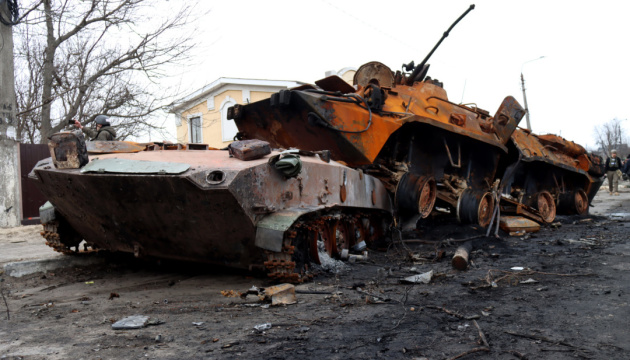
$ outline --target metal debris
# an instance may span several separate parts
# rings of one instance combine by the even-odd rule
[[[262,324],[261,324],[254,326],[254,329],[258,332],[263,332],[272,328],[272,324],[270,323],[264,323]]]
[[[282,284],[275,286],[265,288],[264,293],[265,297],[271,299],[272,305],[286,305],[293,304],[297,303],[297,299],[295,293],[295,286],[291,284]]]
[[[431,271],[420,274],[407,277],[401,280],[401,282],[406,283],[411,283],[415,284],[420,283],[428,284],[431,280],[434,273],[432,269]]]
[[[142,315],[134,315],[122,319],[112,324],[112,329],[116,330],[120,330],[135,329],[144,328],[148,324],[150,317]]]

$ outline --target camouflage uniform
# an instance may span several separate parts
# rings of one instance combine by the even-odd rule
[[[618,173],[621,168],[621,159],[616,156],[607,158],[605,165],[606,167],[606,173],[608,181],[609,191],[610,194],[618,195]]]
[[[81,130],[93,141],[111,141],[116,139],[116,133],[113,127],[109,126],[102,126],[99,130],[89,129],[85,127]]]

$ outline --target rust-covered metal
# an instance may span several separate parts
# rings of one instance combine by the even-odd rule
[[[507,204],[505,210],[510,207],[509,203],[515,201],[531,207],[539,212],[538,216],[545,222],[552,222],[556,214],[585,214],[588,210],[588,205],[599,189],[603,181],[602,177],[604,173],[600,157],[590,154],[580,145],[556,135],[536,135],[527,130],[517,129],[512,135],[509,145],[510,151],[504,161],[506,168],[502,179],[504,200]]]
[[[287,177],[269,164],[270,157],[283,155],[276,152],[246,162],[231,156],[228,151],[210,150],[159,150],[123,153],[100,154],[90,162],[89,167],[69,169],[56,168],[51,159],[39,163],[29,175],[54,206],[55,215],[46,222],[44,235],[55,249],[62,250],[77,246],[82,239],[94,248],[133,253],[137,256],[147,256],[210,263],[241,268],[266,268],[271,276],[282,281],[298,282],[309,278],[309,262],[318,263],[318,241],[333,256],[361,241],[373,242],[376,236],[385,235],[393,210],[390,198],[383,184],[376,178],[332,161],[326,162],[317,155],[310,156],[300,155],[301,171],[296,177]],[[350,189],[343,195],[343,187]]]
[[[40,161],[29,175],[52,204],[42,209],[43,235],[55,250],[66,252],[84,242],[88,248],[127,252],[136,255],[211,263],[246,269],[261,268],[279,282],[300,282],[311,278],[310,264],[320,262],[320,250],[336,258],[359,242],[374,244],[386,239],[392,226],[406,228],[431,215],[436,208],[449,211],[460,222],[480,225],[501,224],[498,214],[517,214],[545,224],[554,221],[556,214],[572,213],[583,214],[601,184],[604,171],[601,158],[589,154],[577,144],[554,135],[539,136],[517,127],[526,112],[512,96],[506,97],[493,115],[477,106],[453,103],[440,82],[427,76],[429,55],[416,67],[412,62],[395,72],[381,62],[370,62],[357,69],[352,86],[335,76],[273,94],[270,99],[230,108],[227,115],[238,127],[237,141],[224,150],[210,149],[207,144],[134,143],[113,141],[86,143],[78,133],[60,133],[50,138],[52,160]],[[457,22],[474,7],[470,7],[445,33],[439,44]]]
[[[452,103],[439,81],[428,78],[410,84],[405,73],[394,72],[382,63],[371,62],[359,68],[354,78],[355,86],[350,93],[335,92],[322,89],[286,90],[273,95],[270,99],[247,105],[237,105],[230,109],[230,117],[235,120],[242,139],[263,139],[275,147],[285,148],[294,147],[310,151],[329,150],[332,158],[355,168],[359,168],[381,179],[395,196],[403,214],[426,217],[436,203],[452,209],[462,221],[487,225],[492,215],[494,197],[486,195],[491,189],[501,157],[507,153],[506,144],[524,114],[524,110],[513,97],[506,97],[494,116],[480,108]]]
[[[537,135],[517,127],[525,112],[513,97],[506,97],[494,115],[480,108],[452,103],[439,81],[426,77],[411,82],[407,73],[394,72],[381,62],[370,62],[360,67],[355,75],[352,91],[328,79],[319,83],[328,89],[312,87],[281,91],[269,99],[246,105],[237,105],[230,110],[230,117],[235,120],[243,139],[257,138],[269,141],[273,147],[298,147],[311,151],[329,150],[332,158],[377,177],[382,181],[395,199],[398,215],[412,221],[429,216],[434,206],[449,209],[462,222],[488,226],[493,216],[496,196],[492,194],[494,181],[500,178],[504,197],[502,210],[526,215],[543,223],[551,223],[557,214],[585,214],[589,203],[601,184],[603,172],[600,158],[587,153],[582,146],[555,135]]]
[[[530,232],[536,232],[540,230],[540,224],[537,223],[529,219],[519,216],[505,216],[501,218],[500,224],[500,228],[511,235],[523,235]]]
[[[375,61],[362,65],[354,75],[353,86],[341,84],[338,78],[331,77],[315,82],[317,86],[307,86],[278,92],[269,99],[245,105],[236,105],[228,110],[228,117],[236,122],[240,139],[263,139],[278,148],[298,148],[310,151],[329,150],[332,158],[351,167],[360,169],[379,178],[396,199],[398,213],[407,223],[427,216],[435,206],[447,208],[462,221],[486,226],[492,217],[495,197],[490,195],[501,157],[507,153],[506,143],[526,112],[512,96],[506,97],[494,115],[475,106],[457,104],[449,100],[442,83],[427,76],[429,58],[455,25],[475,7],[471,6],[454,22],[422,62],[416,66],[412,62],[403,66],[403,70],[394,72],[385,64]]]

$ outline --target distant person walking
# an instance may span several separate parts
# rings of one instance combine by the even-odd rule
[[[75,126],[83,131],[93,141],[111,141],[116,139],[116,133],[114,129],[111,125],[107,116],[103,115],[98,115],[95,120],[96,126],[96,130],[90,129],[83,127],[79,121],[75,119]]]
[[[622,164],[621,159],[617,157],[617,151],[612,149],[611,153],[611,157],[607,158],[605,165],[606,173],[608,179],[609,191],[609,195],[613,195],[619,196],[618,189],[619,174]]]

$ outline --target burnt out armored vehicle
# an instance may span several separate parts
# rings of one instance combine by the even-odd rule
[[[412,62],[396,73],[380,62],[369,62],[356,71],[352,87],[335,75],[315,82],[316,86],[305,86],[276,93],[269,99],[246,105],[236,105],[229,110],[228,117],[234,119],[240,132],[237,136],[243,139],[263,139],[275,147],[297,147],[311,151],[326,149],[330,151],[332,158],[377,177],[385,184],[393,197],[397,212],[403,222],[412,223],[429,215],[436,206],[448,209],[462,222],[487,226],[491,220],[498,196],[493,191],[500,159],[508,153],[507,144],[525,112],[513,97],[506,97],[494,115],[480,108],[457,104],[449,100],[442,83],[427,76],[429,67],[427,60],[448,33],[474,6],[470,7],[449,29],[427,57],[417,66]]]
[[[264,139],[276,147],[298,147],[311,151],[327,149],[334,159],[373,175],[383,182],[392,195],[397,216],[403,224],[414,225],[418,219],[427,217],[437,207],[449,210],[460,222],[488,226],[498,211],[498,202],[503,212],[520,214],[545,223],[553,222],[556,214],[586,213],[589,204],[602,182],[601,158],[587,154],[581,146],[553,135],[537,136],[517,127],[526,112],[512,96],[506,97],[494,115],[475,106],[456,104],[449,100],[441,82],[428,76],[428,59],[456,24],[473,9],[473,5],[455,21],[432,50],[419,65],[403,64],[401,71],[393,71],[381,62],[370,62],[360,67],[355,74],[352,87],[335,75],[301,87],[278,92],[269,99],[246,105],[237,105],[230,109],[228,117],[234,119],[240,131],[237,136],[243,139]]]
[[[47,244],[64,253],[77,248],[83,241],[89,247],[153,257],[210,263],[245,269],[262,268],[279,281],[300,282],[311,277],[310,264],[321,262],[320,255],[338,257],[356,244],[374,244],[386,238],[393,225],[412,224],[430,215],[436,207],[450,211],[460,222],[488,226],[501,209],[548,221],[558,211],[583,213],[585,199],[590,202],[601,182],[597,158],[589,157],[578,146],[563,139],[535,135],[516,128],[525,112],[515,99],[507,96],[494,114],[474,106],[456,104],[449,100],[441,82],[427,76],[428,59],[440,42],[417,67],[412,62],[396,73],[380,62],[370,62],[357,69],[352,86],[335,76],[272,95],[270,99],[230,108],[229,115],[237,124],[240,138],[226,150],[211,150],[200,144],[141,144],[117,141],[86,143],[80,133],[58,133],[50,138],[51,158],[37,163],[30,176],[50,202],[40,210]],[[470,11],[470,7],[445,34]]]
[[[363,241],[368,244],[384,237],[392,220],[392,205],[385,186],[376,178],[328,159],[325,152],[317,154],[295,150],[283,153],[272,152],[266,143],[260,141],[232,143],[230,150],[193,150],[189,147],[137,144],[112,141],[88,146],[98,153],[87,154],[78,134],[60,133],[52,136],[49,144],[52,157],[39,162],[29,175],[49,201],[40,212],[48,245],[66,253],[84,241],[91,248],[133,253],[138,257],[143,256],[210,263],[245,269],[266,269],[270,276],[280,281],[299,282],[310,278],[309,264],[320,262],[319,253],[325,251],[330,256],[338,256],[343,250]]]
[[[552,134],[536,135],[527,130],[517,129],[512,135],[508,145],[509,151],[502,161],[504,170],[499,170],[502,175],[501,186],[503,190],[501,201],[501,211],[524,215],[544,223],[551,223],[557,214],[586,214],[590,203],[603,182],[604,168],[602,158],[588,153],[583,147],[573,142]],[[531,207],[538,208],[539,212],[531,211]]]

